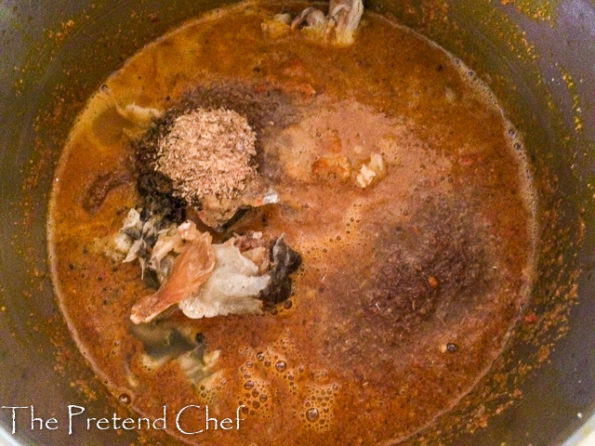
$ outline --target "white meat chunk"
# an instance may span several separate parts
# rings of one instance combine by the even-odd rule
[[[216,267],[208,281],[203,285],[197,293],[185,299],[179,303],[179,307],[186,316],[193,319],[208,317],[222,316],[230,314],[259,314],[262,310],[262,301],[256,297],[266,288],[272,278],[267,274],[259,275],[259,266],[243,255],[231,240],[223,244],[214,245],[216,260]]]
[[[364,12],[363,0],[330,0],[328,14],[326,15],[321,11],[313,7],[306,8],[299,14],[294,19],[291,24],[292,29],[301,29],[307,35],[316,40],[320,40],[324,42],[329,42],[337,46],[349,46],[354,42],[356,32]]]

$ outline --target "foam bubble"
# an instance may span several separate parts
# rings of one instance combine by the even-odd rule
[[[270,420],[272,413],[271,400],[270,396],[272,388],[271,383],[267,380],[257,376],[251,376],[249,380],[244,381],[240,393],[243,392],[243,397],[238,398],[238,404],[247,406],[249,412],[252,416],[258,414],[263,420]]]
[[[339,389],[339,385],[333,382],[326,384],[319,384],[309,385],[306,390],[306,395],[301,406],[299,415],[306,427],[319,433],[328,431],[332,425],[337,394]]]

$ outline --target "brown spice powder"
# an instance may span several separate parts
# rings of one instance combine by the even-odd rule
[[[176,193],[188,202],[199,201],[207,196],[230,199],[236,197],[245,187],[248,182],[257,172],[251,161],[256,152],[255,147],[256,135],[245,117],[232,110],[224,109],[205,110],[200,108],[176,117],[169,132],[161,137],[158,142],[158,151],[155,169],[171,178]]]

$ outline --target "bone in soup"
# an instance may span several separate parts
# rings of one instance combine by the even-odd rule
[[[170,423],[170,433],[186,441],[212,445],[281,444],[309,445],[378,444],[401,440],[431,423],[472,389],[504,347],[527,298],[531,278],[533,215],[529,180],[521,142],[486,86],[461,62],[424,38],[375,14],[354,15],[354,8],[331,8],[328,16],[292,3],[283,15],[278,5],[242,4],[208,13],[163,36],[134,55],[97,90],[74,125],[57,170],[49,216],[49,243],[56,295],[75,342],[109,389],[145,417],[160,418],[165,404],[171,414],[190,404],[208,406],[210,416],[226,418],[240,408],[242,427],[186,437]],[[187,411],[181,420],[187,433],[205,427],[204,412]]]

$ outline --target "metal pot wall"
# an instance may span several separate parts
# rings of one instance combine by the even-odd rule
[[[373,0],[366,5],[426,35],[460,57],[488,82],[525,138],[538,193],[539,242],[538,247],[538,272],[531,302],[507,350],[473,392],[453,410],[415,438],[415,442],[462,444],[560,444],[592,416],[595,405],[595,330],[594,226],[595,58],[595,4],[590,0],[529,1],[425,0]],[[34,406],[37,417],[63,413],[67,404],[82,404],[92,413],[110,415],[118,404],[91,371],[74,346],[55,303],[46,260],[45,219],[52,174],[68,131],[84,102],[107,75],[144,44],[188,18],[224,3],[211,0],[67,1],[4,0],[0,5],[0,337],[0,406]],[[135,434],[83,431],[76,432],[23,429],[11,437],[11,410],[1,409],[2,437],[25,444],[68,444],[76,437],[76,444],[130,444]]]

